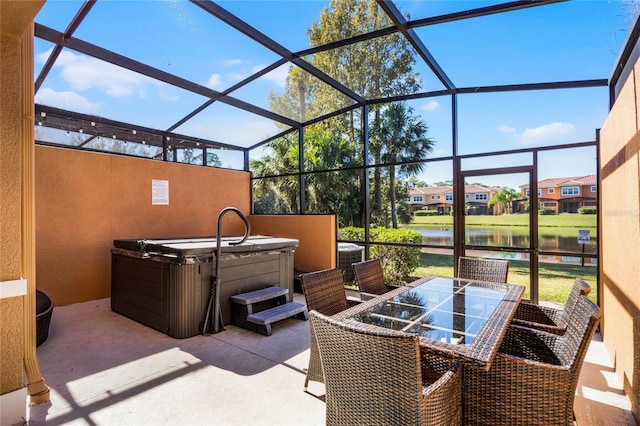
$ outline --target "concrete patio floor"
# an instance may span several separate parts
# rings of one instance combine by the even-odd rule
[[[312,382],[307,393],[302,391],[309,354],[309,322],[291,319],[274,324],[272,336],[268,337],[229,325],[220,333],[183,339],[175,339],[111,311],[109,298],[54,308],[48,340],[39,347],[37,353],[43,375],[51,391],[50,402],[31,408],[29,424],[68,425],[320,425],[325,423],[324,386]],[[586,359],[577,392],[575,409],[578,425],[636,425],[629,411],[629,402],[620,389],[610,361],[600,341],[594,339]],[[296,294],[295,300],[304,304],[303,295]]]

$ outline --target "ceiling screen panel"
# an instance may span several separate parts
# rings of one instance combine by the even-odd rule
[[[223,91],[279,59],[277,55],[190,2],[182,1],[98,1],[75,33],[76,37],[164,71],[218,91]]]
[[[35,96],[35,103],[131,123],[157,129],[166,129],[203,103],[207,98],[98,59],[64,48]],[[36,52],[36,62],[44,61],[51,54],[49,49],[42,52]]]
[[[219,102],[215,102],[176,129],[175,132],[225,144],[229,144],[245,148],[252,146],[285,130],[278,127],[274,121],[232,106]]]

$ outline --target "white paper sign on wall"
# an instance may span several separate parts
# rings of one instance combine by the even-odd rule
[[[169,180],[160,180],[152,179],[152,205],[169,205]]]

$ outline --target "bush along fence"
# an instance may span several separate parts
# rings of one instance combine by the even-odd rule
[[[375,244],[380,242],[389,243],[409,243],[420,244],[422,241],[422,235],[417,231],[409,229],[399,229],[379,227],[375,227],[370,229],[370,242],[372,245],[370,252],[371,258],[379,258],[383,268],[386,282],[390,284],[400,284],[416,270],[420,263],[420,247],[412,247]],[[346,227],[339,230],[338,235],[338,239],[356,242],[360,242],[364,241],[364,228],[352,227]]]

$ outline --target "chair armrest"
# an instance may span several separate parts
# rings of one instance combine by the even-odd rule
[[[557,309],[526,302],[521,302],[518,306],[514,315],[514,320],[518,320],[537,323],[552,326],[558,326],[558,320],[563,312],[561,309]]]
[[[493,361],[498,365],[501,363],[516,363],[522,365],[519,367],[508,367],[511,368],[517,368],[530,370],[535,369],[548,370],[551,374],[555,373],[566,374],[570,373],[570,367],[565,365],[559,365],[521,357],[514,355],[502,353],[498,353]]]
[[[423,384],[422,392],[423,402],[428,408],[425,407],[424,412],[426,415],[425,424],[462,424],[462,419],[463,415],[462,410],[462,367],[456,362],[452,362],[450,366],[436,381],[431,383],[426,386]]]
[[[351,307],[355,306],[361,303],[362,303],[363,299],[359,299],[353,296],[348,296],[346,297],[348,306]]]
[[[557,335],[563,335],[567,329],[565,327],[559,326],[550,325],[542,324],[535,322],[527,321],[516,319],[515,318],[512,322],[513,325],[528,328],[536,329]]]
[[[429,395],[437,391],[451,381],[456,381],[461,382],[462,371],[462,367],[457,362],[453,362],[449,368],[440,374],[435,380],[431,380],[427,382],[423,383],[423,396]],[[453,385],[455,386],[455,382]]]
[[[560,336],[542,331],[514,325],[509,326],[499,349],[499,354],[507,355],[532,361],[536,361],[550,365],[562,365],[562,361],[553,349],[559,346],[560,342]]]

